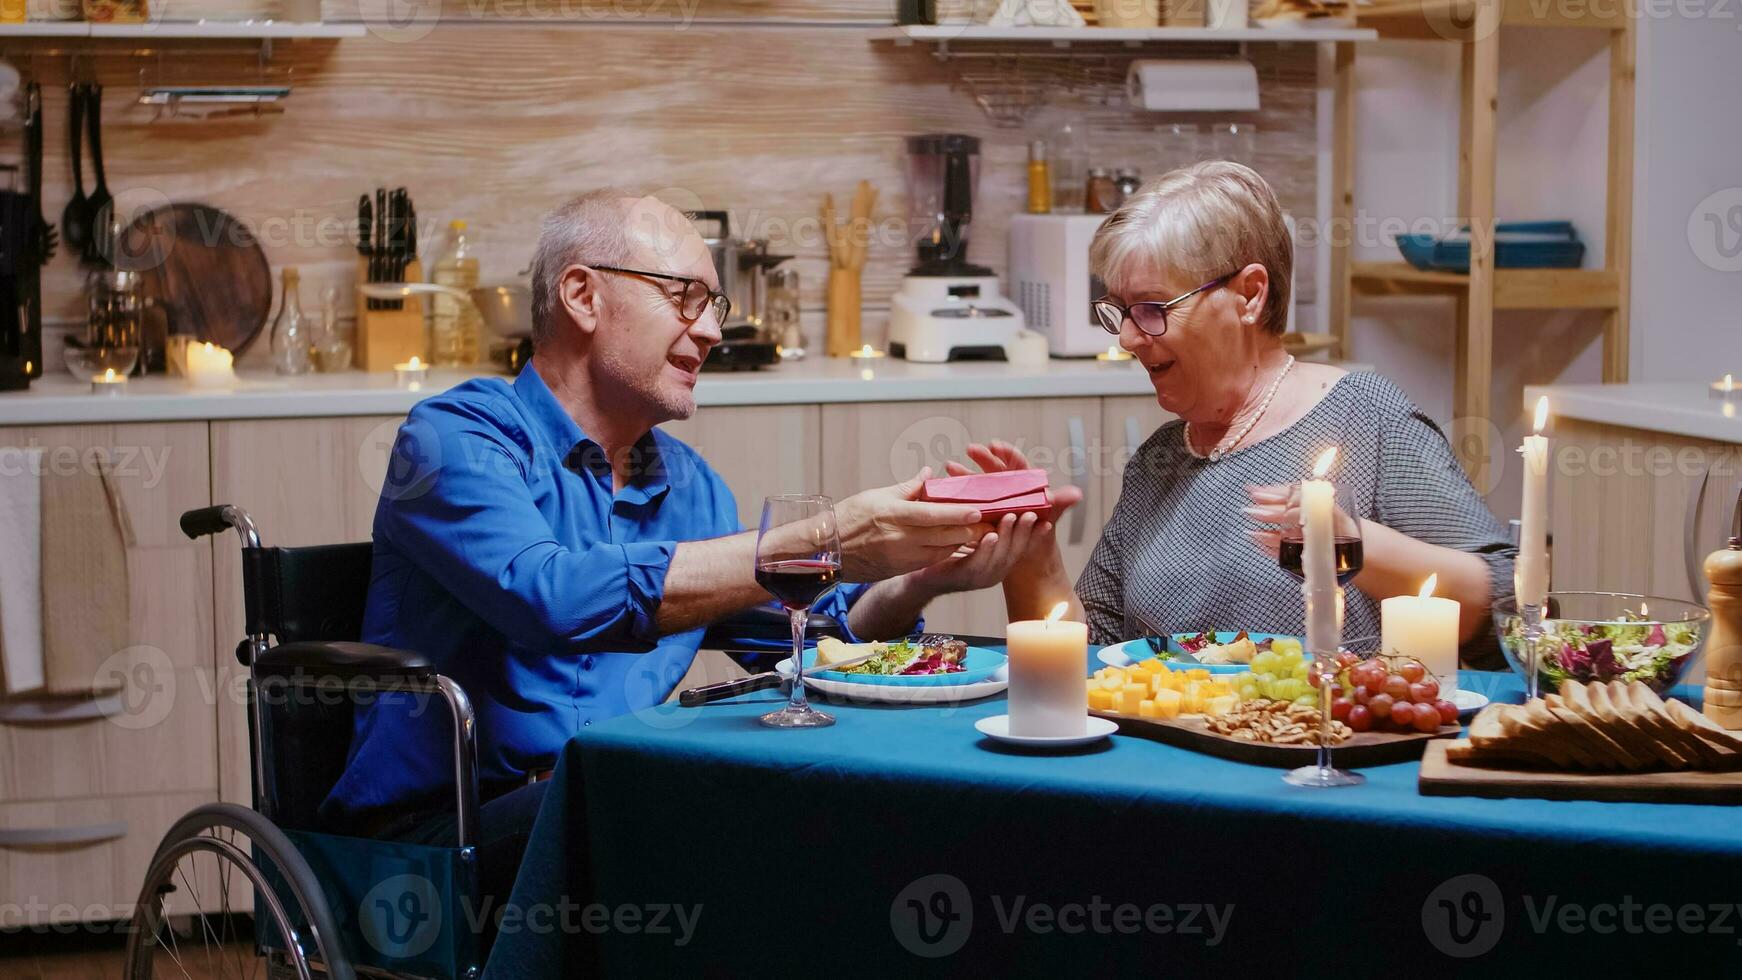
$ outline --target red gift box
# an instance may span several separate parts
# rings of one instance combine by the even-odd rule
[[[976,474],[927,480],[922,487],[919,499],[932,502],[973,504],[978,507],[985,521],[994,522],[1006,514],[1038,513],[1040,520],[1049,520],[1052,512],[1052,502],[1048,488],[1048,475],[1044,469],[1030,469]]]

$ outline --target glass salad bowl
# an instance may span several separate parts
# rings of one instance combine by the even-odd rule
[[[1539,678],[1541,693],[1555,693],[1562,681],[1640,680],[1662,695],[1678,683],[1702,651],[1712,615],[1704,606],[1681,600],[1621,593],[1571,591],[1550,593],[1543,621]],[[1501,646],[1510,667],[1528,681],[1528,654],[1515,595],[1495,603],[1492,612]]]

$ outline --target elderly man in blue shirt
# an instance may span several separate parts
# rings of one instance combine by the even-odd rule
[[[365,640],[420,652],[467,690],[476,711],[483,804],[479,817],[485,893],[506,894],[544,785],[530,780],[550,766],[564,741],[592,722],[663,702],[693,661],[706,625],[769,599],[754,579],[755,533],[742,531],[733,494],[696,451],[655,427],[694,414],[698,370],[719,338],[726,305],[708,249],[684,215],[651,198],[604,190],[575,199],[545,218],[533,266],[534,357],[515,380],[471,380],[416,405],[399,434],[374,522],[374,568],[365,621]],[[941,594],[996,585],[1044,525],[1028,514],[988,529],[972,507],[916,501],[925,470],[902,484],[862,492],[836,503],[845,585],[819,604],[861,638],[889,638],[911,631],[928,600]],[[427,843],[451,838],[451,758],[444,754],[444,710],[386,698],[359,715],[349,765],[322,808],[329,823]]]

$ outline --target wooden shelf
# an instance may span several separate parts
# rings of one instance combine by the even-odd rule
[[[1472,40],[1477,5],[1493,0],[1381,0],[1376,4],[1356,6],[1357,22],[1361,27],[1374,29],[1382,38],[1440,40],[1466,42]],[[1615,30],[1626,29],[1626,7],[1618,0],[1614,3],[1557,4],[1533,0],[1499,0],[1501,7],[1499,22],[1502,26],[1521,26]]]
[[[1494,308],[1498,310],[1542,309],[1581,309],[1614,310],[1620,306],[1619,279],[1614,272],[1603,269],[1515,269],[1501,268],[1494,271]],[[1466,273],[1420,270],[1404,262],[1352,262],[1351,277],[1356,292],[1367,295],[1456,295],[1468,290],[1471,278]]]
[[[1365,28],[1272,28],[1216,29],[1185,27],[1166,27],[1134,29],[1087,27],[991,27],[983,25],[903,25],[871,32],[871,40],[908,44],[917,42],[947,44],[953,42],[1030,42],[1064,46],[1074,43],[1112,43],[1139,44],[1147,42],[1255,43],[1320,42],[1360,42],[1376,40],[1379,32]]]
[[[30,22],[19,24],[0,24],[0,39],[13,38],[172,40],[229,39],[260,40],[333,39],[364,37],[368,27],[362,23],[335,23],[268,21],[208,21],[158,21],[134,24],[96,24],[80,21],[48,22]]]

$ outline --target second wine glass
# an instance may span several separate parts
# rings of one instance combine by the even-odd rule
[[[811,607],[835,587],[841,574],[841,547],[831,498],[818,495],[778,495],[765,498],[757,546],[755,576],[758,583],[781,603],[791,619],[793,642],[791,695],[787,707],[761,717],[761,724],[778,728],[809,728],[833,725],[834,717],[809,706],[804,681],[805,632]]]

